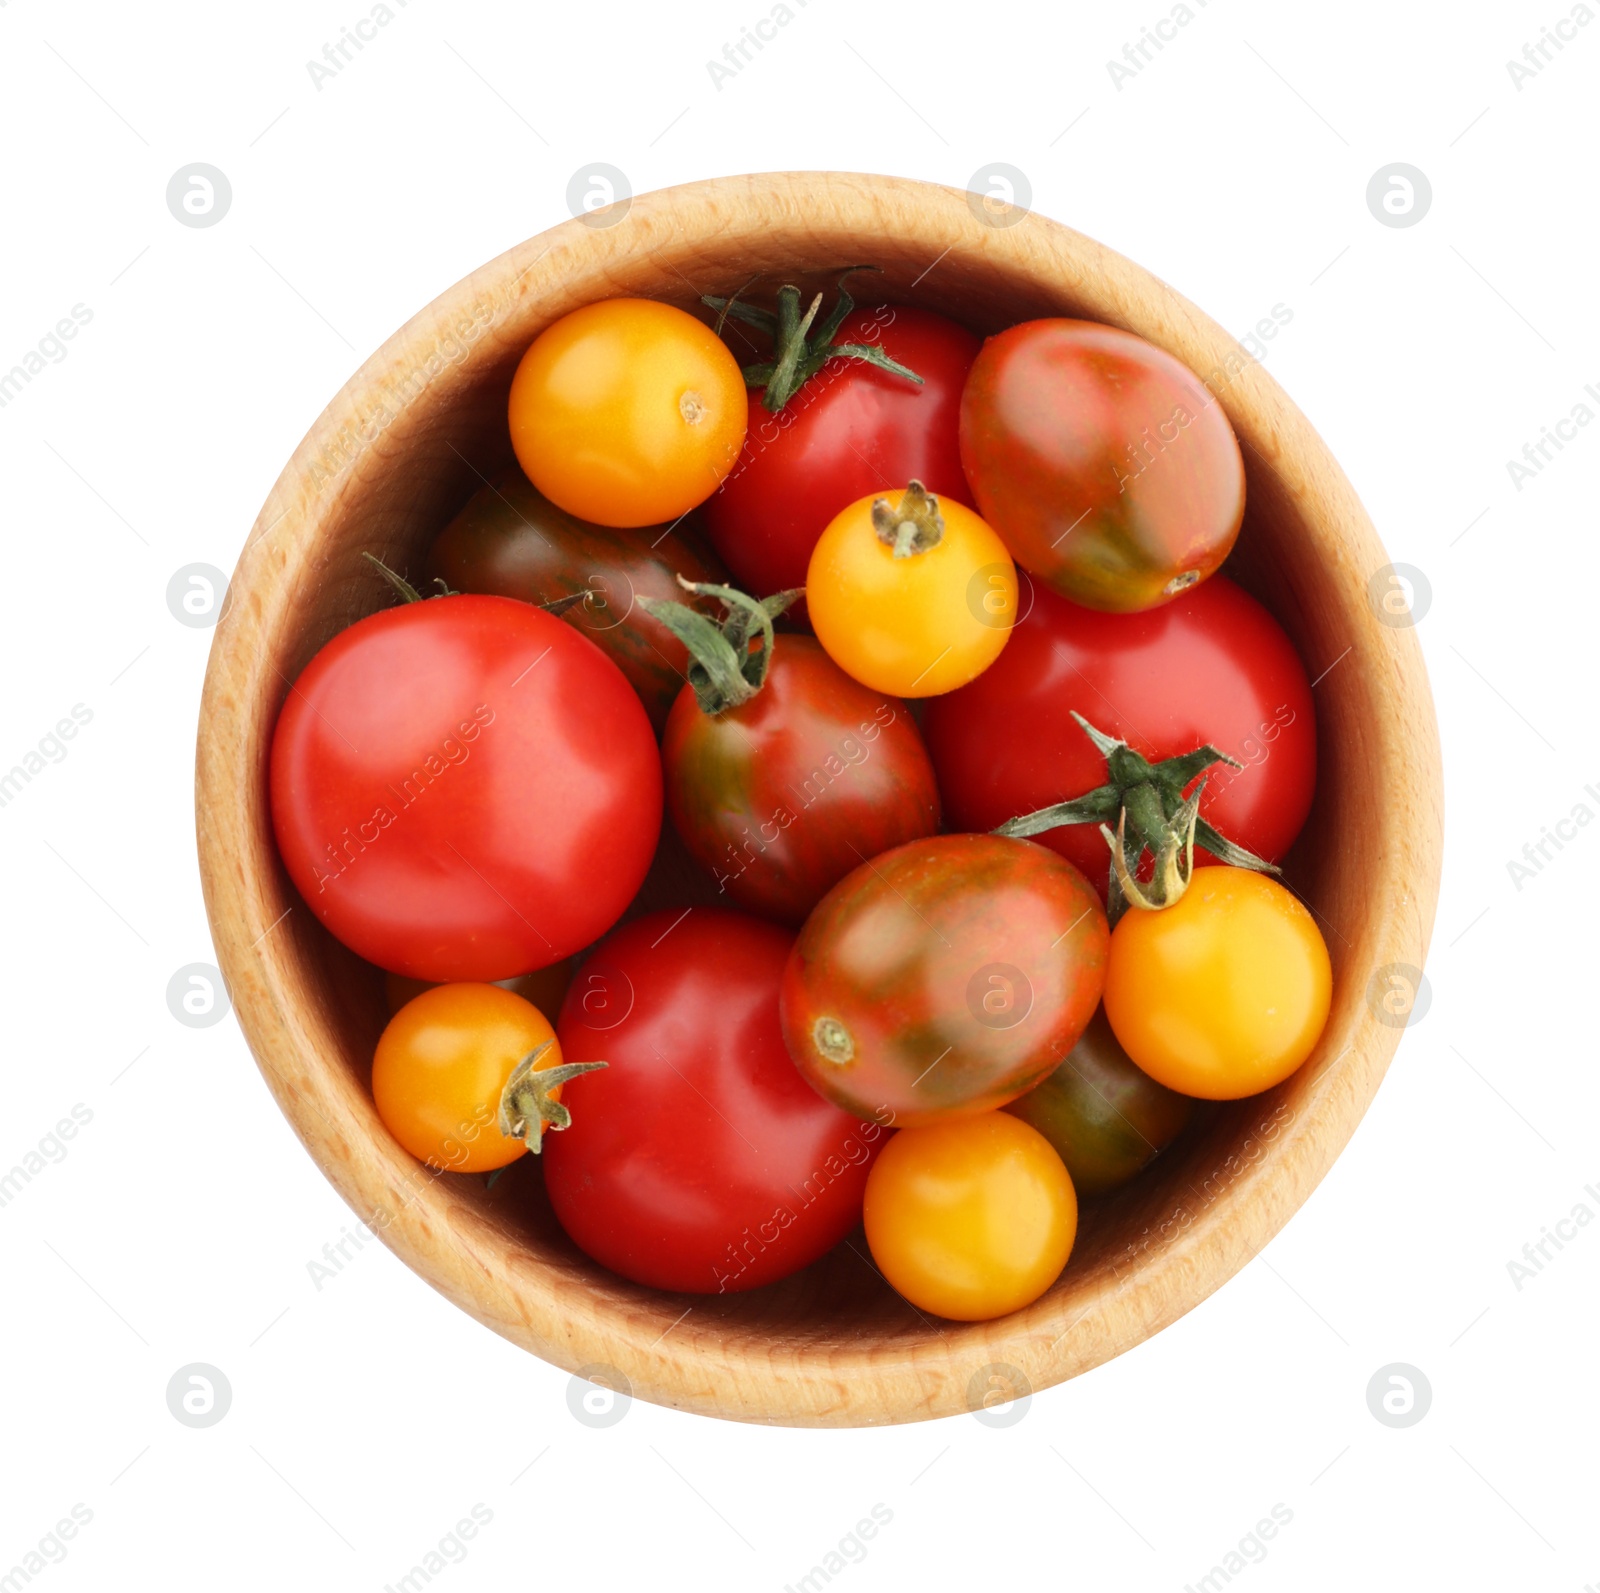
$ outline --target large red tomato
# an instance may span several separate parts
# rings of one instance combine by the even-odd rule
[[[697,908],[652,914],[616,930],[579,969],[562,1009],[558,1029],[565,1062],[606,1061],[609,1066],[563,1085],[574,1123],[567,1131],[546,1137],[543,1155],[546,1186],[556,1215],[579,1248],[609,1269],[642,1284],[694,1293],[736,1292],[777,1281],[822,1256],[860,1221],[867,1172],[887,1133],[824,1102],[798,1075],[784,1047],[778,1019],[778,986],[793,938],[782,929],[738,913]]]
[[[1153,760],[1188,753],[1208,741],[1244,765],[1239,771],[1218,764],[1209,771],[1199,813],[1228,839],[1271,862],[1281,858],[1299,832],[1310,809],[1316,774],[1315,716],[1306,671],[1287,636],[1265,608],[1225,577],[1217,576],[1162,607],[1129,616],[1084,609],[1035,584],[1018,603],[1024,614],[995,665],[966,687],[928,702],[923,727],[951,826],[988,830],[1020,815],[1079,796],[1105,783],[1106,762],[1071,716],[1073,711]],[[1085,824],[1053,829],[1033,837],[1079,866],[1105,895],[1110,857],[1096,826]]]
[[[972,368],[960,411],[961,460],[981,513],[1023,567],[1061,594],[1099,609],[1131,613],[1159,605],[1213,575],[1235,543],[1243,515],[1245,483],[1240,449],[1230,424],[1212,393],[1175,357],[1132,333],[1089,321],[1057,318],[1022,323],[988,339]]]
[[[663,748],[669,814],[692,854],[713,873],[735,904],[797,925],[831,887],[861,863],[887,849],[938,830],[939,803],[933,768],[905,702],[871,690],[844,673],[809,635],[785,634],[774,639],[769,672],[753,698],[714,714],[703,709],[692,686],[683,686],[668,721]]]
[[[557,962],[592,942],[615,922],[646,876],[659,832],[663,802],[659,757],[646,711],[618,667],[574,628],[529,604],[499,596],[457,595],[407,603],[367,617],[333,637],[290,688],[275,729],[270,768],[271,811],[281,856],[307,905],[338,938],[366,959],[396,973],[433,981],[493,981]]]
[[[932,312],[902,305],[856,308],[846,318],[832,342],[875,345],[923,378],[921,385],[857,359],[831,358],[774,414],[753,401],[744,448],[732,472],[701,510],[709,535],[739,586],[760,596],[804,585],[810,554],[825,527],[844,507],[869,494],[903,491],[908,480],[920,480],[932,494],[972,507],[972,496],[961,467],[958,437],[961,394],[980,341],[963,327]]]

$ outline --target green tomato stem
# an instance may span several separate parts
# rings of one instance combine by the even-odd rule
[[[1153,764],[1124,741],[1104,734],[1074,710],[1073,716],[1107,762],[1108,783],[1079,797],[1006,821],[993,834],[1024,839],[1067,824],[1095,823],[1111,852],[1107,915],[1114,926],[1128,905],[1156,911],[1180,900],[1193,876],[1193,852],[1196,841],[1222,863],[1277,875],[1279,868],[1236,844],[1197,816],[1204,780],[1186,797],[1185,788],[1218,762],[1238,770],[1242,765],[1210,744]],[[1152,879],[1144,885],[1136,877],[1146,850],[1154,860]],[[1134,844],[1130,860],[1128,841],[1130,833]]]
[[[819,292],[802,316],[800,309],[800,289],[789,283],[778,289],[776,314],[738,302],[744,287],[729,298],[703,294],[702,302],[718,311],[717,332],[730,317],[761,329],[774,340],[773,360],[743,367],[747,385],[764,389],[762,403],[769,412],[779,412],[802,386],[833,358],[847,358],[867,363],[921,385],[924,378],[891,358],[876,345],[851,343],[837,344],[832,340],[856,303],[844,286],[845,278],[855,271],[879,269],[871,266],[852,266],[839,273],[837,303],[825,319],[812,330],[823,300]]]
[[[720,626],[705,615],[683,604],[641,597],[638,603],[682,640],[690,656],[688,678],[701,709],[713,717],[752,699],[765,684],[775,643],[773,620],[802,595],[802,589],[787,590],[759,600],[732,587],[690,581],[679,575],[679,584],[690,594],[716,598],[723,603],[727,615]]]

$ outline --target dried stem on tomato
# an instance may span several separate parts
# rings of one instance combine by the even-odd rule
[[[1193,751],[1153,763],[1122,741],[1102,733],[1074,710],[1073,717],[1107,760],[1107,783],[1079,797],[1009,820],[992,833],[1024,839],[1070,823],[1095,823],[1112,851],[1107,910],[1113,924],[1129,904],[1151,910],[1167,907],[1181,898],[1192,878],[1194,846],[1198,843],[1222,864],[1276,874],[1277,867],[1229,840],[1197,814],[1205,779],[1186,797],[1185,788],[1218,762],[1239,770],[1241,764],[1209,743]],[[1147,849],[1155,862],[1151,880],[1141,883],[1137,876]]]
[[[544,1130],[560,1131],[570,1126],[572,1119],[569,1109],[551,1095],[555,1088],[582,1074],[606,1067],[606,1062],[572,1063],[541,1070],[536,1067],[537,1060],[556,1042],[547,1039],[519,1062],[503,1090],[498,1111],[498,1128],[505,1137],[524,1139],[530,1152],[540,1154]]]
[[[921,481],[912,479],[896,506],[886,496],[875,499],[871,507],[871,519],[878,540],[891,548],[896,559],[903,558],[924,552],[938,545],[943,537],[945,527],[937,497],[927,492]]]
[[[404,578],[371,552],[363,551],[362,556],[380,572],[406,603],[412,603],[424,600],[423,595]],[[460,595],[451,589],[442,577],[435,577],[435,582],[442,590],[429,596],[447,596]]]
[[[392,569],[374,554],[364,551],[362,556],[379,571],[407,604],[425,600],[423,595],[402,576]],[[531,605],[559,617],[581,602],[587,602],[594,594],[593,589],[586,589],[557,598]],[[443,576],[436,576],[433,581],[441,590],[428,596],[450,596],[461,595],[449,586]]]

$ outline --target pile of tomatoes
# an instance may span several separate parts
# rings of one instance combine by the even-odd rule
[[[283,863],[307,905],[337,939],[386,972],[392,1017],[377,1043],[370,1085],[380,1118],[403,1148],[441,1174],[488,1175],[538,1151],[550,1206],[576,1247],[630,1281],[703,1295],[773,1284],[864,1230],[873,1265],[920,1312],[973,1321],[1019,1309],[1051,1287],[1069,1260],[1083,1197],[1120,1188],[1185,1130],[1199,1101],[1233,1100],[1277,1085],[1315,1048],[1330,1006],[1329,954],[1310,912],[1273,876],[1310,812],[1316,770],[1312,693],[1296,651],[1270,614],[1219,570],[1240,532],[1246,487],[1238,443],[1214,395],[1176,359],[1128,332],[1075,319],[1032,320],[982,340],[948,318],[909,305],[856,306],[847,272],[831,292],[708,299],[703,315],[637,298],[594,303],[558,319],[525,352],[509,392],[509,435],[520,469],[482,483],[413,572],[371,567],[402,599],[335,635],[288,690],[271,748],[270,807]]]

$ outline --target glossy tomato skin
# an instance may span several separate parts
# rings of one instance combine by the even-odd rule
[[[659,736],[688,668],[685,646],[637,601],[638,597],[694,603],[678,584],[678,575],[697,582],[726,583],[728,573],[692,529],[692,517],[680,525],[621,530],[580,520],[550,502],[515,469],[477,491],[436,540],[428,558],[427,577],[441,577],[452,591],[495,594],[541,605],[583,592],[590,595],[560,616],[599,646],[622,671],[642,700]]]
[[[1097,1195],[1116,1189],[1142,1171],[1185,1127],[1194,1113],[1194,1100],[1166,1088],[1141,1071],[1123,1050],[1101,1008],[1066,1058],[1038,1085],[1002,1109],[1038,1129],[1061,1158],[1079,1195]]]
[[[509,1164],[528,1152],[525,1139],[502,1134],[497,1123],[502,1093],[519,1063],[543,1044],[555,1041],[555,1031],[543,1012],[524,998],[494,985],[459,983],[432,987],[412,998],[394,1014],[377,1043],[372,1074],[373,1100],[386,1127],[410,1154],[438,1169],[459,1172],[487,1172]],[[551,1043],[537,1063],[540,1071],[561,1065],[560,1044]],[[549,1091],[552,1100],[560,1101],[562,1085]]]
[[[1078,1209],[1073,1182],[1051,1145],[1026,1123],[1004,1113],[991,1113],[899,1131],[888,1143],[869,1176],[864,1212],[865,1233],[874,1259],[888,1282],[918,1309],[953,1320],[989,1320],[1025,1307],[1047,1291],[1063,1271],[1076,1238]]]
[[[752,390],[748,432],[738,464],[703,510],[709,534],[740,587],[762,596],[803,585],[812,548],[833,516],[858,497],[900,489],[916,478],[932,492],[971,508],[973,500],[960,464],[958,434],[961,393],[980,341],[963,327],[932,312],[907,306],[859,307],[847,317],[834,341],[874,344],[924,378],[922,387],[858,360],[832,359],[774,415],[760,406],[760,394]]]
[[[552,501],[582,519],[617,527],[641,527],[673,521],[712,494],[735,464],[744,440],[748,408],[745,382],[737,361],[711,329],[679,308],[649,299],[619,298],[588,304],[562,317],[538,336],[520,361],[509,394],[508,421],[514,453],[528,477]]]
[[[659,755],[645,710],[617,667],[576,630],[531,605],[498,596],[459,595],[404,604],[363,618],[328,642],[289,689],[275,729],[270,766],[271,809],[280,854],[305,903],[338,939],[385,970],[430,981],[494,981],[554,963],[591,943],[616,921],[646,876],[660,828],[662,801]]]
[[[1311,913],[1286,887],[1260,872],[1219,866],[1198,872],[1178,901],[1160,910],[1129,909],[1113,932],[1105,989],[1105,1013],[1123,1049],[1142,1070],[1168,1087],[1205,1100],[1234,1100],[1269,1089],[1297,1070],[1317,1046],[1330,1010],[1332,972],[1327,946]]]
[[[1072,710],[1152,759],[1180,755],[1209,741],[1244,765],[1238,772],[1219,765],[1209,771],[1199,812],[1227,838],[1272,862],[1283,857],[1311,811],[1317,767],[1315,715],[1307,673],[1283,629],[1259,603],[1220,574],[1161,608],[1134,615],[1113,615],[1080,607],[1033,583],[1019,599],[1023,615],[998,661],[972,684],[928,704],[922,728],[938,776],[949,825],[981,830],[1092,790],[1106,779],[1105,761],[1072,718]],[[1104,898],[1109,876],[1109,853],[1095,826],[1078,824],[1043,833],[1035,839],[1083,869]]]
[[[575,1118],[571,1129],[547,1137],[543,1154],[547,1190],[557,1217],[580,1250],[638,1284],[699,1294],[743,1291],[784,1278],[824,1254],[858,1224],[868,1170],[887,1133],[824,1102],[799,1078],[785,1051],[778,1019],[778,986],[793,937],[774,925],[734,912],[699,907],[685,915],[669,910],[633,921],[611,935],[579,969],[557,1024],[566,1063],[606,1060],[608,1067],[565,1084],[563,1099]]]
[[[784,973],[782,1011],[785,1039],[799,1071],[823,1096],[861,1117],[908,1128],[977,1114],[1016,1098],[1052,1070],[1077,1040],[1101,998],[1108,940],[1106,915],[1091,886],[1075,868],[1031,842],[960,833],[914,841],[869,861],[835,886],[807,920]]]
[[[1243,519],[1245,484],[1239,444],[1222,409],[1202,382],[1177,359],[1134,334],[1091,321],[1049,319],[1023,323],[988,339],[973,366],[963,398],[960,427],[961,458],[978,507],[1022,566],[1057,591],[1082,604],[1118,613],[1155,607],[1213,574],[1231,550]]]
[[[805,584],[811,625],[828,654],[848,673],[873,688],[911,698],[931,697],[959,688],[989,668],[1006,646],[1017,614],[1018,578],[1010,555],[990,527],[959,503],[938,502],[942,531],[937,544],[900,558],[879,536],[873,520],[876,497],[866,497],[844,507],[825,528],[812,553]],[[898,509],[912,497],[907,490],[882,496]]]
[[[668,812],[681,838],[734,903],[760,915],[797,925],[830,888],[867,858],[939,829],[939,803],[933,768],[905,703],[863,686],[844,673],[810,636],[783,634],[776,639],[767,680],[755,697],[714,717],[701,710],[691,686],[683,686],[669,721],[663,747]]]

